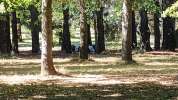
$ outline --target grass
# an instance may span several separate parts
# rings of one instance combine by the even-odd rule
[[[169,86],[165,86],[153,83],[139,83],[135,84],[131,84],[133,85],[128,84],[110,85],[99,86],[97,85],[91,85],[83,84],[81,85],[75,84],[68,86],[62,85],[64,86],[52,84],[52,85],[39,84],[39,85],[34,84],[30,85],[16,85],[10,86],[3,84],[2,83],[3,88],[0,88],[0,99],[18,99],[41,100],[45,99],[52,100],[168,100],[172,99],[176,100],[177,98],[178,93],[178,89],[177,87]]]
[[[156,55],[151,53],[140,54],[135,51],[133,57],[136,63],[130,64],[125,64],[121,59],[121,54],[119,50],[116,50],[116,47],[120,47],[120,43],[114,42],[107,42],[107,50],[100,55],[90,54],[90,60],[86,61],[80,61],[78,58],[78,54],[67,55],[62,53],[58,51],[54,51],[54,64],[57,70],[66,73],[70,73],[75,77],[69,78],[55,76],[53,77],[46,77],[38,76],[40,73],[40,55],[33,55],[28,51],[22,51],[19,56],[15,57],[8,57],[4,56],[0,58],[0,100],[14,100],[18,99],[27,100],[178,100],[178,82],[177,78],[178,68],[178,58],[177,53],[160,54]],[[19,46],[25,48],[30,46],[29,36],[26,35],[25,39]],[[78,38],[71,40],[77,44]]]
[[[92,75],[102,75],[108,78],[105,82],[113,80],[121,81],[124,83],[108,84],[106,85],[98,83],[95,84],[91,83],[76,83],[70,82],[66,83],[59,80],[51,81],[53,80],[45,81],[39,83],[33,82],[29,84],[21,84],[13,85],[1,83],[0,86],[0,99],[14,99],[37,100],[41,99],[48,100],[176,100],[178,97],[178,92],[177,81],[176,77],[178,72],[178,63],[177,61],[178,57],[174,55],[163,55],[139,54],[135,54],[134,58],[137,62],[131,65],[123,63],[120,58],[120,53],[111,55],[109,54],[95,55],[91,55],[89,61],[82,62],[78,59],[76,53],[66,58],[62,58],[57,54],[54,59],[54,63],[56,68],[60,71],[61,70],[74,75],[83,75],[87,74]],[[29,56],[28,53],[25,57],[24,55],[18,57],[14,57],[0,60],[0,74],[3,75],[31,75],[35,75],[40,73],[40,59],[38,55]],[[168,82],[168,84],[162,84],[162,82]]]
[[[92,61],[81,62],[75,58],[78,55],[74,54],[74,55],[65,59],[61,58],[54,58],[54,63],[57,69],[59,69],[64,68],[67,72],[75,74],[93,74],[120,75],[136,74],[139,75],[146,74],[150,75],[155,74],[168,74],[170,75],[175,74],[178,72],[177,61],[178,57],[177,57],[173,55],[172,56],[168,55],[151,57],[150,56],[145,54],[145,56],[137,54],[139,55],[134,55],[134,59],[138,62],[137,63],[129,65],[130,64],[124,64],[117,53],[115,57],[111,57],[108,55],[104,55],[104,57],[102,57],[98,58],[98,55],[92,55],[91,57]],[[39,73],[40,69],[40,58],[36,57],[37,56],[33,56],[29,59],[26,59],[26,57],[18,58],[5,59],[1,59],[1,64],[0,62],[1,69],[0,73],[3,74],[13,74],[14,71],[15,75],[17,73],[26,74],[27,72],[32,73],[34,72]]]

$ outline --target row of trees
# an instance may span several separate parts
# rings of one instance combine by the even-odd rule
[[[115,0],[114,1],[110,0],[103,1],[99,0],[95,1],[91,0],[81,0],[75,1],[69,0],[63,0],[61,1],[54,1],[62,5],[63,11],[63,21],[62,44],[62,50],[68,53],[72,53],[69,26],[70,13],[70,9],[71,4],[76,5],[74,8],[77,8],[80,14],[80,52],[79,54],[81,59],[88,59],[88,46],[92,44],[91,39],[90,26],[91,28],[91,22],[93,22],[95,33],[95,37],[96,53],[100,53],[105,50],[105,43],[104,18],[103,20],[104,12],[104,8],[106,4],[113,6],[113,2],[115,3],[120,2],[116,6],[120,7],[120,3],[122,3],[122,56],[123,60],[128,62],[132,61],[132,49],[137,48],[137,39],[136,35],[137,31],[140,33],[141,39],[141,49],[147,51],[152,50],[150,43],[150,30],[148,26],[148,12],[154,12],[154,22],[155,44],[155,50],[160,50],[161,48],[165,50],[175,50],[174,42],[175,43],[174,35],[173,34],[175,30],[175,18],[169,17],[162,18],[162,21],[159,20],[162,12],[164,10],[176,1],[172,0],[164,0],[156,1],[152,0],[140,1],[123,0],[123,2]],[[52,55],[52,30],[53,26],[52,21],[52,0],[42,0],[42,4],[40,1],[23,0],[11,1],[2,0],[1,2],[4,4],[6,11],[6,15],[2,19],[1,23],[2,35],[2,41],[0,41],[3,45],[0,45],[0,49],[1,53],[10,53],[12,49],[13,53],[18,53],[18,45],[17,22],[17,18],[16,13],[17,9],[25,9],[20,6],[25,5],[30,10],[31,19],[32,45],[32,53],[38,53],[40,49],[39,44],[39,33],[41,29],[42,35],[41,57],[42,61],[41,66],[41,73],[44,75],[49,75],[60,74],[55,69],[53,64]],[[10,23],[9,12],[11,12],[12,26],[12,45],[10,39]],[[139,22],[138,28],[137,30],[135,15],[139,15]],[[161,31],[163,35],[163,40],[162,47],[160,47],[161,41],[160,43],[161,37]],[[42,27],[40,29],[40,23],[39,18],[40,14],[42,19],[41,24]],[[42,6],[41,7],[41,11],[38,11],[38,7]],[[162,30],[162,32],[159,27],[161,22]],[[173,46],[168,44],[173,43]],[[140,13],[136,13],[137,10]]]
[[[134,27],[133,21],[134,23],[133,16],[134,14],[133,3],[134,5],[133,1],[127,0],[123,0],[122,17],[122,59],[127,62],[133,61],[132,60],[132,45],[133,37],[132,37],[136,29],[133,29]],[[78,2],[79,6],[80,16],[80,47],[81,45],[80,52],[80,58],[83,59],[88,59],[88,41],[87,22],[86,3],[87,2],[83,0],[79,0]],[[141,40],[143,44],[143,49],[147,50],[151,50],[150,43],[150,35],[148,25],[147,9],[143,7],[142,7],[139,12],[140,16],[140,31],[142,39]],[[163,44],[162,48],[172,50],[172,48],[175,49],[175,48],[167,44],[174,42],[172,37],[170,37],[173,33],[175,30],[175,19],[170,17],[166,17],[164,18],[163,19]],[[156,37],[155,49],[158,50],[160,49],[160,31],[158,22],[159,23],[160,23],[158,19],[160,17],[156,14],[160,14],[157,12],[155,12],[154,21],[155,21],[155,39]],[[165,0],[164,2],[160,1],[154,1],[154,3],[158,8],[159,6],[160,3],[161,9],[163,4],[167,6],[164,8],[166,8],[175,2],[173,1],[168,0],[170,1]],[[51,64],[52,66],[52,61],[47,65],[44,67],[47,68],[53,69],[55,67],[48,65]],[[47,35],[52,33],[43,31],[43,34]],[[45,39],[48,40],[50,40],[51,35],[50,36],[45,38]],[[46,71],[49,75],[50,73],[52,71],[47,70]],[[103,26],[101,24],[97,27],[99,27],[102,29]],[[51,49],[50,49],[48,53],[46,53],[52,55],[51,54]],[[101,1],[100,1],[96,3],[100,3],[97,5],[101,5],[101,2]],[[101,13],[103,8],[100,6],[100,7]],[[44,49],[44,54],[42,54],[43,56],[46,52],[45,51]],[[102,17],[98,17],[100,18],[101,21],[102,19]],[[170,41],[166,39],[171,39],[171,41]],[[49,47],[50,48],[52,48],[50,44]],[[44,60],[44,64],[46,61],[48,60]],[[48,47],[46,45],[46,50]],[[51,59],[51,56],[48,57]],[[50,24],[51,20],[48,24]],[[96,32],[97,35],[96,36],[99,34],[97,33]],[[156,34],[159,34],[159,36],[157,35]],[[44,23],[43,23],[44,25],[46,24]],[[46,39],[46,38],[50,38],[48,39]],[[53,72],[51,73],[52,75],[53,73]],[[47,18],[50,19],[52,18]],[[104,32],[103,30],[103,32],[102,35]],[[51,40],[50,43],[52,42]],[[45,0],[47,1],[49,0]]]
[[[31,19],[30,23],[32,38],[32,52],[34,53],[38,53],[40,49],[39,41],[39,34],[41,27],[39,23],[39,18],[38,20],[39,13],[37,9],[35,4],[40,1],[36,0],[37,1],[24,0],[20,0],[12,1],[6,0],[2,0],[0,1],[1,5],[1,8],[4,8],[1,13],[1,19],[0,19],[2,23],[1,24],[1,28],[0,26],[1,32],[1,40],[2,44],[0,46],[0,53],[4,55],[4,54],[7,55],[13,54],[17,55],[19,53],[18,46],[18,42],[21,41],[22,41],[21,32],[21,21],[20,16],[16,16],[19,15],[20,15],[21,12],[18,12],[19,11],[21,11],[21,9],[25,9],[25,8],[29,10],[30,14],[30,19]],[[12,36],[11,33],[11,28],[12,30]],[[17,15],[17,11],[18,13]]]

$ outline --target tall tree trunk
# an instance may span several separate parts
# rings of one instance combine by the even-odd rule
[[[139,29],[141,36],[141,40],[140,38],[141,42],[141,49],[145,51],[151,51],[152,49],[150,45],[150,33],[151,35],[148,25],[148,20],[147,11],[144,10],[146,9],[141,9],[139,13],[140,13],[140,24],[139,22],[140,26],[139,28],[141,29]]]
[[[64,4],[63,5],[63,22],[64,20],[63,24],[63,28],[62,41],[62,51],[65,51],[67,53],[72,53],[71,42],[70,36],[69,21],[70,17],[69,19],[69,7],[65,7],[67,6]]]
[[[175,29],[175,19],[170,17],[165,17],[167,18],[163,18],[163,38],[162,49],[165,50],[175,51],[176,42],[175,39],[174,35]]]
[[[99,11],[96,11],[96,41],[95,39],[96,47],[96,53],[98,53],[98,54],[104,51],[105,49],[105,37],[104,28],[103,11],[104,9],[101,4],[101,1],[100,0],[96,3],[99,3],[97,4],[100,8]]]
[[[10,21],[9,14],[5,14],[7,15],[1,15],[0,24],[0,55],[10,55],[11,51],[11,47],[10,32]]]
[[[123,60],[127,62],[133,61],[132,60],[132,4],[130,0],[124,0],[123,3],[123,9],[122,24],[122,60]]]
[[[38,12],[37,8],[33,5],[30,6],[30,11],[31,17],[30,15],[31,19],[31,29],[32,43],[32,53],[39,53],[40,49],[39,39],[39,35],[40,27],[39,29],[40,24],[39,26],[38,16]]]
[[[91,29],[90,23],[87,23],[87,27],[88,39],[88,45],[92,46],[90,45],[92,45],[91,32],[90,27]]]
[[[159,17],[158,13],[155,13],[154,16],[154,33],[155,37],[154,44],[154,49],[156,50],[160,50],[160,42],[161,36],[159,26],[160,22],[159,21]]]
[[[11,12],[12,20],[12,50],[13,54],[18,54],[19,53],[18,48],[18,39],[17,26],[17,22],[16,11],[12,11],[14,12]]]
[[[96,49],[96,44],[98,44],[97,41],[97,25],[96,16],[94,14],[93,25],[95,37],[95,51]]]
[[[154,44],[154,49],[156,50],[160,50],[160,42],[161,36],[160,27],[159,29],[160,23],[159,18],[160,14],[157,12],[155,12],[154,15],[154,33],[155,37]],[[158,5],[158,4],[157,3],[157,5]]]
[[[17,26],[18,38],[19,41],[22,42],[22,35],[21,26],[21,22],[20,18],[17,18]]]
[[[9,12],[7,12],[6,17],[7,21],[6,22],[6,29],[7,37],[6,35],[7,47],[7,53],[10,54],[12,49],[11,41],[11,37],[10,26],[10,17]]]
[[[166,18],[163,18],[163,36],[162,49],[165,50],[175,51],[176,43],[174,34],[175,30],[175,18],[168,17],[164,17]],[[174,0],[163,0],[162,4],[163,8],[163,10],[164,10],[176,1]]]
[[[87,20],[86,13],[85,9],[86,11],[85,6],[85,0],[79,0],[80,10],[79,8],[80,12],[80,41],[81,39],[80,44],[80,59],[88,59],[88,40],[87,25]]]
[[[137,30],[136,25],[135,12],[136,11],[132,11],[132,47],[133,49],[137,47],[137,39],[136,28]]]
[[[53,65],[52,49],[52,0],[42,0],[42,46],[41,61],[41,74],[44,75],[53,75],[57,74],[57,73]]]

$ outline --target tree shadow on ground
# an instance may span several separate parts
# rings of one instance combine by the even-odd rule
[[[143,83],[131,84],[107,85],[99,85],[79,84],[58,85],[53,84],[49,85],[40,84],[22,85],[11,85],[1,84],[0,87],[0,99],[2,100],[6,99],[10,100],[23,99],[33,99],[37,100],[41,99],[48,100],[167,100],[176,99],[178,96],[178,87],[174,86],[166,86],[154,83],[150,83],[144,82]]]

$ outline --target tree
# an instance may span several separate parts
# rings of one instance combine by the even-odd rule
[[[30,22],[31,26],[30,24],[31,29],[32,43],[32,53],[39,53],[40,49],[39,38],[39,33],[40,29],[38,19],[38,12],[37,8],[33,5],[31,5],[29,6],[30,12],[31,24]]]
[[[85,0],[79,0],[79,4],[80,8],[79,7],[80,13],[80,59],[88,59],[88,40],[87,25],[87,19],[85,9],[86,11],[85,4]]]
[[[160,23],[159,19],[161,15],[160,14],[157,10],[155,13],[154,11],[154,33],[155,37],[154,44],[154,49],[156,50],[160,50],[160,43],[161,35],[160,29],[159,25],[160,27]],[[159,8],[159,2],[157,1],[155,1],[155,3]]]
[[[10,55],[11,51],[11,45],[10,30],[10,22],[9,13],[4,13],[6,14],[2,14],[0,18],[0,35],[1,33],[0,38],[0,54],[2,55],[6,54],[4,55]]]
[[[175,51],[175,45],[176,47],[175,43],[176,43],[174,34],[175,30],[175,19],[170,17],[167,17],[163,18],[163,38],[162,49],[165,50]]]
[[[12,51],[13,54],[17,54],[19,53],[18,48],[18,36],[17,23],[17,19],[16,12],[19,8],[24,8],[28,6],[28,4],[29,4],[33,1],[31,0],[1,0],[0,3],[4,4],[4,5],[6,12],[11,12],[11,15],[12,19],[11,17],[12,21],[11,19],[12,27],[12,43],[11,47]],[[23,4],[23,7],[22,6]]]
[[[57,72],[54,67],[53,63],[52,50],[52,0],[42,0],[42,45],[41,49],[42,47],[41,60],[41,74],[44,75],[53,75],[57,74]]]
[[[69,8],[67,4],[64,3],[62,4],[63,8],[63,22],[64,20],[63,24],[63,28],[62,41],[62,51],[65,51],[67,53],[72,53],[71,44],[70,34],[69,23],[70,16],[69,15]]]
[[[133,9],[132,14],[132,47],[133,49],[137,47],[137,37],[136,30],[137,32],[136,27],[136,22],[135,15],[135,11]]]
[[[90,45],[92,45],[91,33],[91,29],[90,31],[91,25],[90,26],[91,22],[89,22],[87,23],[87,27],[88,39],[88,45],[92,46]]]
[[[129,0],[123,0],[123,10],[122,14],[123,12],[122,19],[122,60],[126,61],[127,62],[133,61],[132,60],[132,2]]]
[[[141,49],[145,51],[151,51],[152,49],[150,45],[150,35],[151,33],[148,26],[148,19],[147,12],[143,7],[139,12],[140,16],[139,29],[139,31],[141,35],[141,40],[140,38],[141,44]]]
[[[96,49],[96,53],[98,53],[98,54],[105,50],[105,37],[104,30],[103,15],[104,7],[102,5],[101,0],[97,0],[96,3],[98,11],[97,9],[96,12],[96,18],[95,16],[96,20],[96,28],[95,39]]]
[[[12,11],[14,12],[11,12],[12,22],[12,50],[13,54],[18,54],[19,53],[18,48],[18,39],[17,26],[17,22],[16,11]]]
[[[19,41],[22,42],[22,37],[21,24],[21,19],[19,18],[17,18],[17,26],[18,38]]]
[[[169,17],[171,16],[165,16],[167,17],[163,18],[163,36],[162,49],[165,50],[175,51],[176,43],[174,34],[175,30],[175,18]],[[164,4],[162,4],[163,8],[164,11],[166,9],[176,1],[174,0],[162,0],[165,2],[161,2]],[[166,6],[163,6],[164,5]]]

